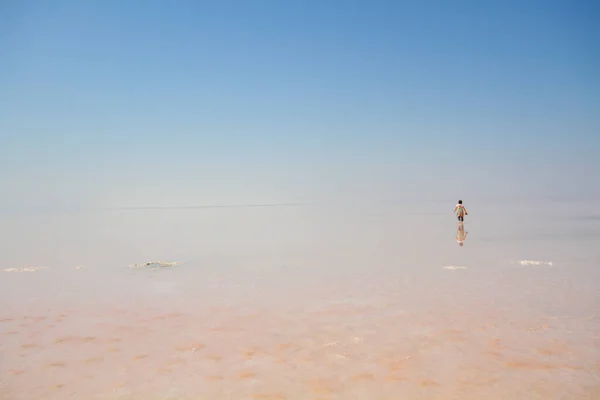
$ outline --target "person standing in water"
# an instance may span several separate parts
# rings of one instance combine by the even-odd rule
[[[464,216],[468,215],[468,213],[466,209],[463,204],[462,200],[459,200],[457,205],[456,205],[454,210],[453,212],[457,214],[459,223],[464,222]]]

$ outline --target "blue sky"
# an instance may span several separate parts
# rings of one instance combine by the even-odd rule
[[[509,197],[513,196],[600,197],[600,27],[600,6],[595,1],[251,1],[0,1],[0,207],[7,208],[54,206],[126,206],[300,202],[337,197],[388,200],[406,196],[436,199]]]

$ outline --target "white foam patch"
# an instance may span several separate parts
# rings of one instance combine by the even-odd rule
[[[468,268],[464,266],[463,266],[444,266],[443,269],[452,270],[464,270]]]
[[[532,260],[521,260],[517,262],[523,266],[543,266],[541,265],[553,266],[553,262]]]
[[[48,267],[21,267],[19,268],[9,268],[2,270],[5,272],[35,272],[48,269]]]

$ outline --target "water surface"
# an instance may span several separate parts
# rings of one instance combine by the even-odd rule
[[[600,246],[600,221],[591,204],[520,204],[507,216],[502,205],[470,206],[465,228],[468,234],[463,247],[457,245],[453,204],[389,205],[257,207],[141,210],[109,210],[73,213],[44,213],[6,216],[1,238],[0,268],[47,266],[38,272],[7,272],[0,274],[0,376],[2,380],[0,398],[14,400],[55,399],[557,399],[594,399],[600,397]],[[131,269],[130,264],[157,260],[182,262],[177,267]],[[540,261],[540,265],[520,265],[521,260]]]

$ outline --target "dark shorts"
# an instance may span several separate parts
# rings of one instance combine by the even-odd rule
[[[458,216],[458,220],[460,221],[464,221],[464,217],[462,216]]]

